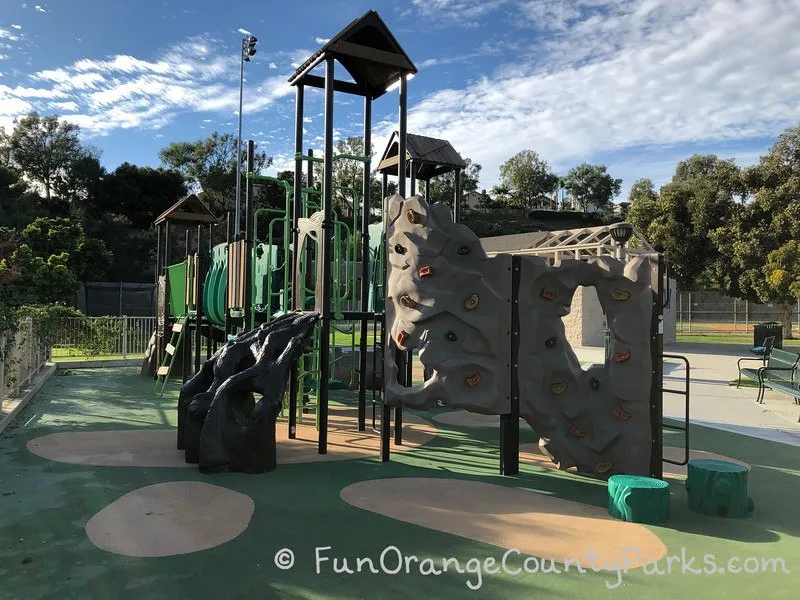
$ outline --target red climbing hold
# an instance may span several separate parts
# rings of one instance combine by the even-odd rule
[[[622,421],[627,421],[631,418],[631,414],[624,410],[621,406],[616,406],[613,413],[616,418]]]
[[[481,376],[479,372],[476,372],[475,374],[471,376],[466,378],[466,382],[469,387],[472,388],[478,385],[481,379]]]
[[[432,267],[428,266],[424,266],[419,269],[418,274],[420,278],[431,276],[433,273]]]
[[[625,350],[627,351],[615,353],[614,356],[614,360],[619,363],[623,362],[627,360],[631,357],[631,354],[629,350]]]
[[[545,299],[546,300],[551,301],[555,299],[557,295],[555,291],[544,288],[541,293],[541,297]]]
[[[397,336],[397,342],[398,346],[403,347],[409,336],[409,334],[408,333],[404,331],[400,331]]]

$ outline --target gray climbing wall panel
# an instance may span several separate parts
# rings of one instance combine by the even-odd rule
[[[637,257],[625,264],[605,256],[589,262],[568,259],[553,267],[538,257],[522,256],[518,298],[512,298],[510,253],[488,258],[472,230],[453,222],[449,206],[428,204],[419,195],[406,199],[398,195],[387,199],[387,350],[385,357],[387,404],[429,409],[437,399],[450,406],[488,415],[510,413],[511,376],[512,302],[519,302],[519,337],[518,374],[520,414],[540,436],[540,446],[560,468],[577,467],[580,472],[605,477],[615,473],[649,474],[651,448],[650,401],[651,374],[650,335],[653,295],[650,285],[650,263],[648,257]],[[600,365],[584,371],[566,339],[562,317],[570,312],[572,296],[579,286],[595,286],[614,338],[610,366]],[[398,384],[393,349],[419,349],[419,361],[434,370],[434,376],[421,386],[407,387]]]

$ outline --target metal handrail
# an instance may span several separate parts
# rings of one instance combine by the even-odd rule
[[[662,392],[678,394],[685,396],[685,417],[683,426],[664,424],[662,421],[662,428],[667,429],[684,432],[684,460],[680,462],[662,458],[662,462],[668,463],[680,466],[688,465],[689,459],[689,449],[690,399],[690,364],[687,358],[681,355],[666,354],[662,354],[662,358],[666,359],[668,358],[680,360],[684,362],[686,366],[686,372],[685,379],[686,387],[685,391],[666,388],[662,388]]]

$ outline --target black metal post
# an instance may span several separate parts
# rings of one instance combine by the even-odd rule
[[[651,447],[650,476],[659,479],[663,476],[663,332],[664,283],[664,259],[662,254],[654,254],[650,261],[652,298],[652,312],[650,338],[651,362],[650,416],[651,424]],[[688,436],[688,427],[686,434]]]
[[[416,191],[417,183],[416,174],[417,166],[412,159],[411,161],[409,161],[411,179],[410,184],[410,195],[412,196],[416,195]]]
[[[388,350],[388,340],[386,334],[386,311],[385,307],[386,301],[385,295],[387,276],[387,243],[386,236],[388,208],[387,197],[388,176],[384,172],[382,182],[383,195],[382,204],[382,214],[383,232],[378,267],[382,269],[381,276],[381,288],[383,296],[384,309],[380,322],[380,343],[382,351],[382,359],[381,364],[385,365],[385,360],[389,357]],[[380,431],[381,447],[381,462],[389,461],[390,457],[391,431],[391,418],[392,412],[391,407],[385,403],[386,369],[382,365],[382,376],[381,380],[383,388],[381,392],[381,427]],[[393,359],[398,360],[396,351]]]
[[[291,261],[285,260],[287,267],[291,264],[291,308],[296,309],[300,307],[299,303],[301,296],[300,291],[302,284],[298,276],[299,256],[299,235],[298,222],[301,217],[303,162],[301,158],[295,157],[294,184],[291,221],[292,249]],[[288,434],[290,439],[296,439],[298,397],[299,389],[299,368],[296,360],[291,367],[289,386],[289,430]],[[295,142],[295,154],[302,154],[304,99],[304,85],[297,85],[296,91]]]
[[[168,221],[165,224],[165,241],[164,264],[164,268],[170,265],[172,253],[171,252],[171,225]]]
[[[253,180],[247,177],[245,191],[246,195],[245,206],[245,228],[244,232],[245,250],[244,269],[245,267],[243,331],[250,331],[253,327],[252,304],[253,266],[253,251],[254,247],[253,234]],[[248,175],[254,171],[254,140],[248,140],[247,147],[246,169]]]
[[[399,103],[399,128],[398,151],[398,194],[404,198],[406,197],[407,149],[407,83],[406,74],[401,71],[400,78]],[[396,361],[401,379],[400,383],[409,387],[412,383],[410,376],[412,352],[410,350],[403,353],[396,351]],[[395,445],[402,445],[402,421],[403,407],[399,404],[395,409]]]
[[[202,295],[203,285],[202,278],[204,273],[203,269],[205,262],[203,258],[202,225],[198,225],[197,230],[196,276],[195,283],[195,339],[194,368],[194,373],[199,372],[201,364],[202,342],[202,322],[203,308]]]
[[[454,223],[460,223],[461,221],[461,169],[457,168],[455,172],[454,199],[454,207],[453,211],[454,219]]]
[[[430,194],[430,178],[429,178],[425,180],[425,198],[426,202],[431,203]]]
[[[519,397],[520,393],[519,386],[518,358],[519,354],[520,338],[519,311],[519,293],[521,274],[521,255],[513,255],[511,270],[511,323],[510,342],[511,346],[510,381],[510,414],[501,414],[500,449],[500,473],[504,475],[515,475],[519,473]]]
[[[213,348],[213,352],[216,352],[217,347],[213,332],[213,326],[210,320],[207,321],[207,337],[206,358],[210,359],[212,355],[212,346]],[[208,269],[209,271],[213,263],[214,233],[214,226],[211,222],[208,226]]]
[[[323,217],[321,225],[321,256],[317,256],[321,262],[321,278],[316,284],[321,287],[318,310],[321,314],[319,382],[318,380],[318,401],[319,429],[318,450],[319,454],[327,454],[328,399],[330,364],[330,348],[332,273],[332,245],[333,237],[332,206],[333,138],[333,124],[335,59],[329,56],[326,60],[325,83],[324,119],[325,126],[324,145],[323,193],[322,206]]]
[[[363,166],[363,183],[361,215],[362,219],[361,228],[361,297],[360,302],[361,312],[366,313],[369,309],[369,264],[370,260],[369,243],[370,197],[370,163],[365,162]],[[368,321],[366,315],[362,317],[359,345],[359,393],[358,416],[358,431],[366,431],[366,382]],[[371,96],[365,96],[364,103],[364,150],[365,156],[371,155],[371,135],[372,101]],[[373,371],[373,381],[376,375]]]
[[[224,343],[227,343],[227,337],[231,331],[231,322],[229,302],[228,302],[230,287],[228,284],[230,280],[231,267],[230,246],[233,236],[233,224],[230,211],[228,211],[226,215],[226,247],[228,271],[228,281],[226,282],[225,299],[225,324]]]

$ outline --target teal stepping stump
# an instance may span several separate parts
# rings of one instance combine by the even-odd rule
[[[689,509],[706,515],[733,518],[745,517],[754,511],[754,503],[747,490],[748,469],[741,465],[727,461],[704,459],[693,459],[688,462],[686,486]]]
[[[629,522],[642,523],[665,523],[669,518],[670,499],[669,483],[661,480],[643,476],[631,475],[613,475],[608,480],[608,506],[609,514],[614,518]]]

